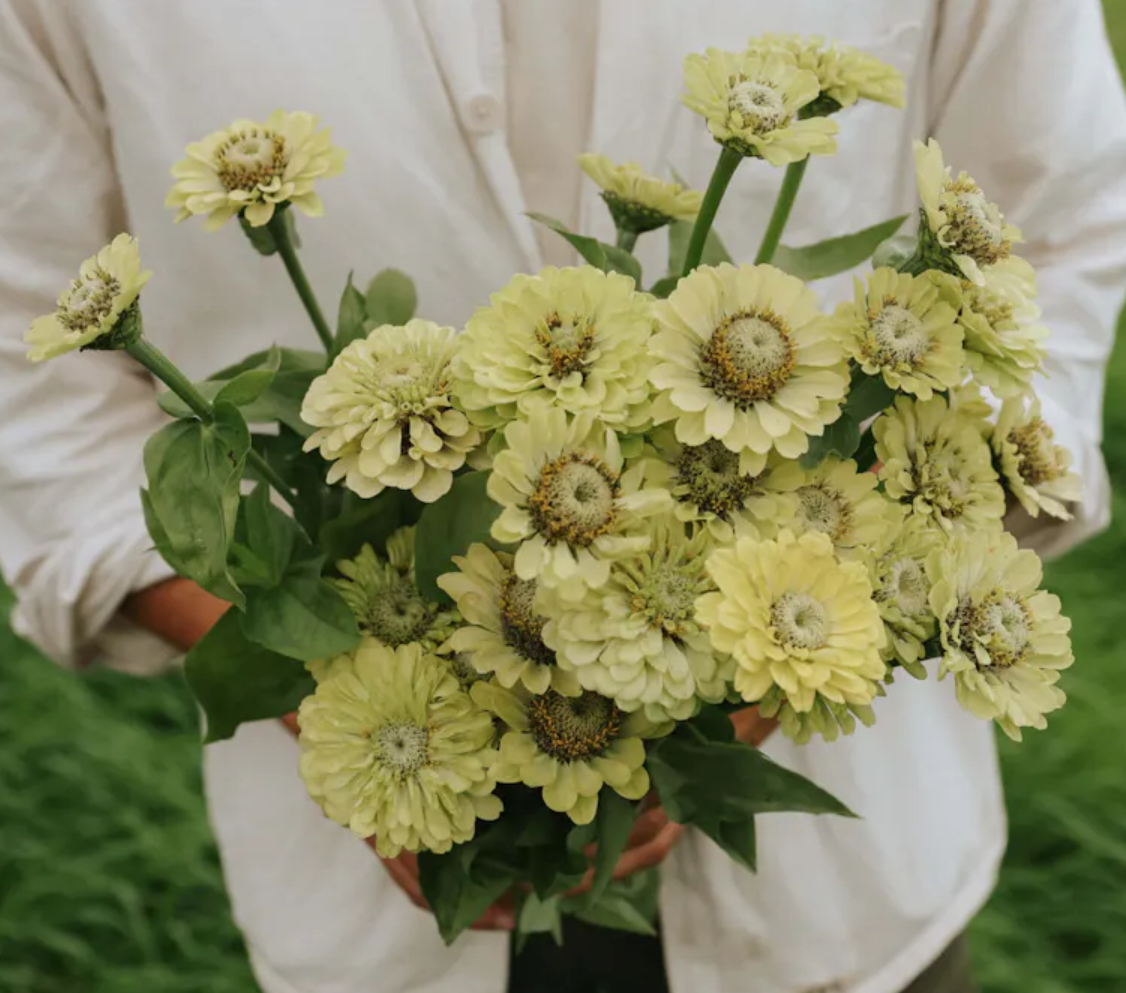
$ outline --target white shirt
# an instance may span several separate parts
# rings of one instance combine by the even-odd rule
[[[114,616],[123,597],[168,572],[149,550],[137,496],[142,442],[161,422],[148,378],[123,355],[86,353],[32,367],[20,338],[31,317],[48,311],[80,261],[125,226],[139,236],[146,264],[157,273],[145,292],[146,332],[195,378],[271,343],[314,348],[314,339],[279,263],[253,255],[236,226],[208,235],[198,223],[174,228],[162,201],[183,145],[239,116],[262,117],[276,107],[319,111],[351,154],[346,174],[321,186],[328,216],[300,223],[311,280],[330,312],[350,268],[362,276],[392,264],[417,277],[424,315],[457,325],[516,271],[534,271],[542,261],[508,135],[503,17],[498,0],[164,0],[0,0],[0,561],[20,597],[16,627],[64,665],[97,654],[140,668],[158,655],[157,645]],[[1096,0],[793,0],[789,2],[617,0],[599,5],[588,147],[662,172],[671,165],[702,187],[718,153],[702,122],[678,105],[683,54],[712,45],[739,47],[749,34],[786,30],[835,36],[897,65],[909,78],[906,112],[867,103],[841,114],[840,154],[813,162],[786,238],[795,245],[850,231],[916,207],[910,140],[933,133],[955,167],[968,169],[1027,235],[1022,251],[1040,270],[1044,316],[1053,329],[1044,410],[1086,477],[1089,494],[1074,523],[1042,533],[1038,543],[1056,552],[1102,528],[1108,517],[1108,484],[1098,448],[1104,370],[1126,273],[1126,109]],[[834,744],[798,746],[774,735],[765,751],[830,790],[863,816],[860,821],[779,814],[759,818],[760,872],[750,876],[701,836],[687,836],[664,868],[661,909],[673,993],[899,993],[959,931],[989,894],[1004,845],[1004,816],[990,727],[959,710],[950,685],[902,679],[877,703],[878,725]],[[277,724],[265,721],[204,752],[208,799],[236,915],[265,993],[497,993],[504,988],[507,937],[475,933],[444,949],[432,921],[407,903],[367,847],[320,815],[297,777],[295,744]],[[751,258],[781,178],[780,171],[750,161],[738,173],[717,224],[736,258]],[[592,186],[584,185],[579,213],[583,228],[608,239],[613,229]],[[643,237],[640,250],[650,280],[662,274],[663,236]],[[847,278],[819,286],[828,302],[849,292]]]

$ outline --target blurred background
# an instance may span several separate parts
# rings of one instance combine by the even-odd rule
[[[0,625],[0,992],[23,993],[248,993],[255,988],[226,900],[200,794],[197,713],[179,676],[146,681],[98,670],[78,679],[57,669]],[[1126,557],[1126,343],[1121,337],[1109,371],[1104,447],[1115,489],[1115,521],[1108,533],[1048,568],[1047,585],[1061,596],[1074,624],[1075,665],[1063,682],[1071,700],[1045,734],[1030,733],[1019,747],[1000,737],[1012,835],[999,889],[970,932],[982,993],[1115,993],[1126,990],[1126,649],[1122,587]],[[1126,0],[1103,0],[1120,66],[1126,67]],[[10,600],[0,589],[0,616],[7,616]]]

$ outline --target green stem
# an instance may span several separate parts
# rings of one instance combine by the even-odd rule
[[[638,233],[635,231],[631,231],[621,228],[617,228],[617,247],[625,251],[632,253],[638,238]]]
[[[774,209],[760,248],[754,264],[767,264],[771,262],[780,243],[808,165],[809,157],[800,161],[792,163],[787,167]]]
[[[293,241],[284,211],[276,211],[268,224],[268,228],[275,241],[279,255],[326,351],[331,354],[333,347],[333,335],[325,319],[315,295],[302,267]]]
[[[215,419],[213,406],[167,356],[144,338],[139,338],[127,347],[128,353],[180,398],[204,424],[213,424]],[[284,481],[257,451],[252,448],[247,453],[247,461],[264,480],[293,508],[296,504],[296,498]]]
[[[700,263],[706,242],[720,204],[731,180],[743,157],[739,152],[724,146],[721,151],[693,228],[682,270],[682,275],[687,275]]]

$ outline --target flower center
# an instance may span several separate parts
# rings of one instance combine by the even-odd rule
[[[916,366],[929,350],[930,343],[922,320],[909,310],[895,303],[886,303],[880,311],[870,316],[869,331],[864,344],[865,357],[881,366]]]
[[[555,654],[542,642],[542,632],[547,620],[533,609],[536,590],[536,580],[523,580],[511,574],[502,585],[499,602],[502,632],[504,643],[523,658],[539,665],[555,666]]]
[[[933,451],[928,445],[920,444],[912,466],[912,476],[917,492],[945,518],[952,520],[959,518],[965,513],[974,482],[971,471],[965,464],[963,453],[957,449],[949,451]]]
[[[778,91],[768,84],[754,80],[743,79],[732,83],[728,103],[729,112],[736,127],[743,130],[749,130],[760,135],[775,130],[787,122],[788,118],[783,97]]]
[[[983,287],[978,287],[966,281],[963,285],[965,302],[969,309],[985,318],[988,323],[996,330],[1014,326],[1014,306],[1002,296]]]
[[[471,652],[458,652],[446,657],[451,671],[462,687],[469,687],[474,683],[487,678],[476,669],[471,660]]]
[[[798,503],[798,517],[806,529],[828,535],[836,543],[841,541],[849,532],[852,525],[853,511],[851,504],[840,494],[818,483],[802,486],[795,493]]]
[[[1034,486],[1057,479],[1062,473],[1053,443],[1054,435],[1050,426],[1037,417],[1010,432],[1007,440],[1016,446],[1019,455],[1018,470],[1022,480],[1030,486]]]
[[[906,556],[892,562],[876,595],[877,600],[891,603],[905,615],[913,617],[928,614],[929,604],[929,587],[924,570],[916,560]]]
[[[699,595],[699,576],[703,561],[697,560],[701,565],[693,570],[690,563],[680,565],[665,563],[640,579],[632,598],[632,607],[634,611],[647,617],[650,627],[661,630],[673,638],[684,633],[685,623],[694,617],[696,599]]]
[[[975,660],[979,669],[992,667],[1007,668],[1020,663],[1026,655],[1033,633],[1032,613],[1023,599],[1005,591],[995,590],[976,605],[967,597],[960,603],[954,617],[953,633],[956,641],[965,654]],[[982,666],[976,648],[983,648],[990,660],[989,666]]]
[[[411,722],[384,725],[371,736],[377,760],[393,773],[401,777],[405,777],[423,767],[429,759],[429,730]]]
[[[352,364],[357,390],[370,394],[377,402],[393,405],[404,418],[428,413],[437,399],[444,398],[451,388],[448,379],[449,365],[445,356],[439,357],[413,350],[403,354],[394,354],[381,357],[370,363],[361,360]]]
[[[419,592],[413,581],[404,578],[380,590],[368,599],[360,624],[365,631],[385,644],[392,648],[420,640],[428,632],[438,611],[438,606],[427,601]]]
[[[1011,243],[1004,236],[1004,219],[998,207],[987,200],[981,190],[971,180],[960,178],[947,186],[946,209],[949,229],[946,236],[955,252],[969,256],[981,264],[993,264],[1006,258],[1010,255]]]
[[[825,610],[822,604],[806,593],[786,593],[773,602],[770,613],[771,623],[778,640],[783,646],[809,651],[819,649],[826,643],[828,636],[828,624]]]
[[[214,162],[219,179],[225,189],[231,192],[238,190],[249,192],[278,183],[288,163],[285,138],[267,129],[254,127],[237,133],[226,139],[215,151]]]
[[[536,340],[546,350],[553,377],[562,378],[574,372],[582,372],[594,345],[595,331],[592,321],[583,316],[552,313],[533,329]]]
[[[772,398],[787,381],[794,366],[793,348],[784,322],[770,310],[759,313],[742,312],[727,318],[718,326],[700,352],[701,380],[713,391],[744,409],[756,402]]]
[[[601,756],[621,733],[622,715],[612,700],[587,690],[577,697],[566,697],[551,689],[545,694],[531,698],[528,705],[529,729],[539,750],[563,762],[582,761]]]
[[[619,489],[619,476],[596,456],[582,453],[567,453],[544,465],[537,488],[529,500],[531,515],[536,528],[550,544],[562,541],[572,546],[585,547],[610,529],[615,519],[615,503]]]
[[[120,283],[109,273],[98,265],[92,271],[73,281],[69,292],[61,303],[57,313],[57,320],[69,331],[82,331],[102,323],[112,310],[114,301],[120,291]]]
[[[738,473],[739,456],[717,440],[712,439],[699,446],[686,446],[674,461],[675,479],[673,494],[679,501],[695,505],[702,513],[709,513],[726,520],[732,513],[742,508],[755,489],[756,477]]]

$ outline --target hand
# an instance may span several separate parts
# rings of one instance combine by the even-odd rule
[[[400,889],[415,906],[426,911],[430,909],[422,893],[419,877],[418,856],[413,853],[405,851],[393,858],[385,858],[377,855],[388,874]],[[506,895],[488,908],[471,929],[486,931],[509,931],[515,928],[514,904],[511,895]],[[298,714],[293,712],[283,716],[280,721],[295,737],[299,734]],[[375,838],[367,838],[364,842],[375,852]]]
[[[738,740],[758,748],[778,726],[777,720],[761,716],[756,705],[730,715]]]

